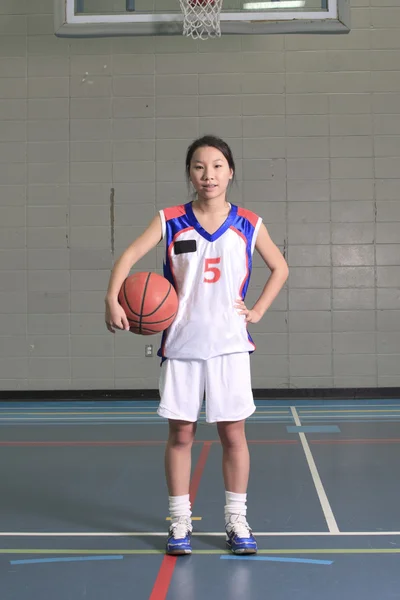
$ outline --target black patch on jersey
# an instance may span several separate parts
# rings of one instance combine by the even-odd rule
[[[197,248],[196,240],[180,240],[182,241],[177,241],[174,243],[174,247],[175,255],[181,254],[185,253],[196,252]]]

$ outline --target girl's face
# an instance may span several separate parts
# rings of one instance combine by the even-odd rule
[[[233,176],[233,172],[230,168],[228,162],[222,152],[216,148],[207,146],[196,149],[192,157],[190,167],[190,179],[199,197],[206,200],[216,198],[222,195],[225,197],[226,190],[230,181]]]

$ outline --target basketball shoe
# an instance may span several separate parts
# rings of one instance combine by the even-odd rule
[[[180,555],[191,554],[192,550],[191,544],[192,524],[190,517],[182,516],[175,522],[171,523],[166,546],[166,553],[170,555]]]
[[[226,539],[227,547],[235,554],[253,554],[257,553],[257,544],[251,529],[246,520],[245,516],[241,515],[229,515],[229,521],[225,524],[226,534]]]

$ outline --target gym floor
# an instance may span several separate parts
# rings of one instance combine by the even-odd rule
[[[221,470],[221,449],[215,427],[200,421],[193,453],[191,496],[194,521],[193,554],[187,557],[170,557],[163,555],[167,529],[167,495],[163,465],[167,423],[156,415],[157,401],[126,402],[126,401],[0,403],[0,597],[4,600],[41,600],[46,597],[61,600],[191,600],[216,599],[224,595],[231,600],[287,600],[293,596],[298,600],[392,600],[400,597],[399,545],[400,541],[399,512],[400,480],[398,476],[400,400],[296,401],[257,400],[257,413],[248,420],[247,433],[251,455],[251,475],[248,493],[248,520],[256,536],[260,552],[255,557],[240,557],[226,553],[223,526],[224,489]]]

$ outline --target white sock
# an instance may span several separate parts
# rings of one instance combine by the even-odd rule
[[[225,523],[229,522],[230,515],[240,515],[246,518],[247,508],[246,502],[247,500],[247,493],[241,494],[226,491],[225,494],[226,499],[225,512]]]
[[[179,496],[169,496],[169,511],[171,519],[171,522],[176,522],[180,516],[184,516],[190,518],[192,514],[191,509],[191,505],[189,497],[189,494],[185,495]]]

